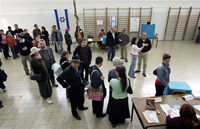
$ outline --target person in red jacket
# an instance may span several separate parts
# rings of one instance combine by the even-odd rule
[[[16,40],[14,38],[11,33],[12,32],[8,32],[7,35],[6,40],[7,38],[8,45],[10,48],[14,59],[18,58],[19,56],[18,57],[17,53]]]

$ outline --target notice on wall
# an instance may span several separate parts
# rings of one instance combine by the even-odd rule
[[[97,25],[103,25],[103,20],[97,20]]]
[[[135,17],[131,17],[130,20],[130,32],[138,32],[139,30],[139,18]]]

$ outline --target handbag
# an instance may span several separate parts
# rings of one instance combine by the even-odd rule
[[[7,75],[4,70],[1,70],[0,68],[0,79],[3,83],[4,82],[7,80]]]
[[[96,101],[101,101],[103,98],[103,86],[101,85],[100,84],[99,88],[93,88],[91,85],[91,83],[88,89],[88,99],[90,99]],[[99,72],[96,70],[94,70],[91,74],[91,78],[93,74],[95,71]]]
[[[31,72],[30,77],[30,79],[36,81],[41,81],[42,79],[42,74],[41,73],[39,74],[32,74]]]

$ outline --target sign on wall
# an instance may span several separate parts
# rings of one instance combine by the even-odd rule
[[[138,32],[139,30],[139,18],[135,17],[131,17],[130,20],[130,32]]]
[[[117,26],[117,16],[110,16],[110,26],[112,27]]]
[[[58,9],[54,9],[55,16],[58,30],[65,30],[66,28],[70,29],[69,22],[68,14],[68,10],[67,9],[61,10],[63,9],[56,10]]]
[[[97,20],[97,25],[103,25],[103,20]]]

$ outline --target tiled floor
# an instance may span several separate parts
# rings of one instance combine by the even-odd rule
[[[87,96],[85,96],[85,105],[89,107],[89,110],[81,112],[80,113],[82,120],[78,121],[73,118],[70,111],[70,106],[65,96],[65,90],[60,86],[57,88],[53,88],[53,93],[52,97],[55,104],[51,105],[47,104],[40,96],[38,88],[36,82],[30,80],[28,76],[25,75],[20,59],[15,60],[11,59],[5,61],[1,52],[1,56],[3,63],[3,67],[8,75],[8,81],[5,83],[7,87],[7,92],[5,93],[0,92],[0,98],[4,103],[4,108],[0,109],[0,129],[80,129],[112,129],[111,125],[108,120],[108,116],[102,119],[96,119],[94,115],[92,114],[91,101],[87,99]],[[200,83],[199,74],[200,76],[200,44],[195,44],[191,41],[173,41],[159,41],[158,48],[155,48],[155,43],[149,54],[147,71],[148,77],[144,78],[141,74],[137,74],[135,80],[131,79],[134,92],[133,95],[129,95],[130,107],[131,109],[131,103],[130,99],[133,97],[152,96],[155,94],[155,90],[154,85],[155,77],[151,72],[160,64],[161,60],[162,53],[166,52],[172,55],[171,64],[172,71],[171,76],[171,81],[186,81],[194,90],[198,90]],[[107,53],[92,44],[93,58],[92,62],[94,63],[95,56],[104,56],[104,63],[101,69],[102,69],[103,73],[106,78],[106,87],[108,87],[107,76],[109,70],[113,67],[111,62],[106,60],[107,58]],[[134,119],[132,123],[128,118],[125,123],[125,124],[117,126],[116,129],[142,129],[138,119],[134,113]],[[106,110],[108,98],[106,98],[104,105],[104,111]],[[130,58],[129,62],[124,64],[128,70],[130,63]],[[59,61],[59,55],[55,54],[57,62]],[[117,50],[116,56],[120,56],[120,52],[121,51]],[[162,127],[157,127],[159,129]],[[130,46],[129,49],[130,52]]]

